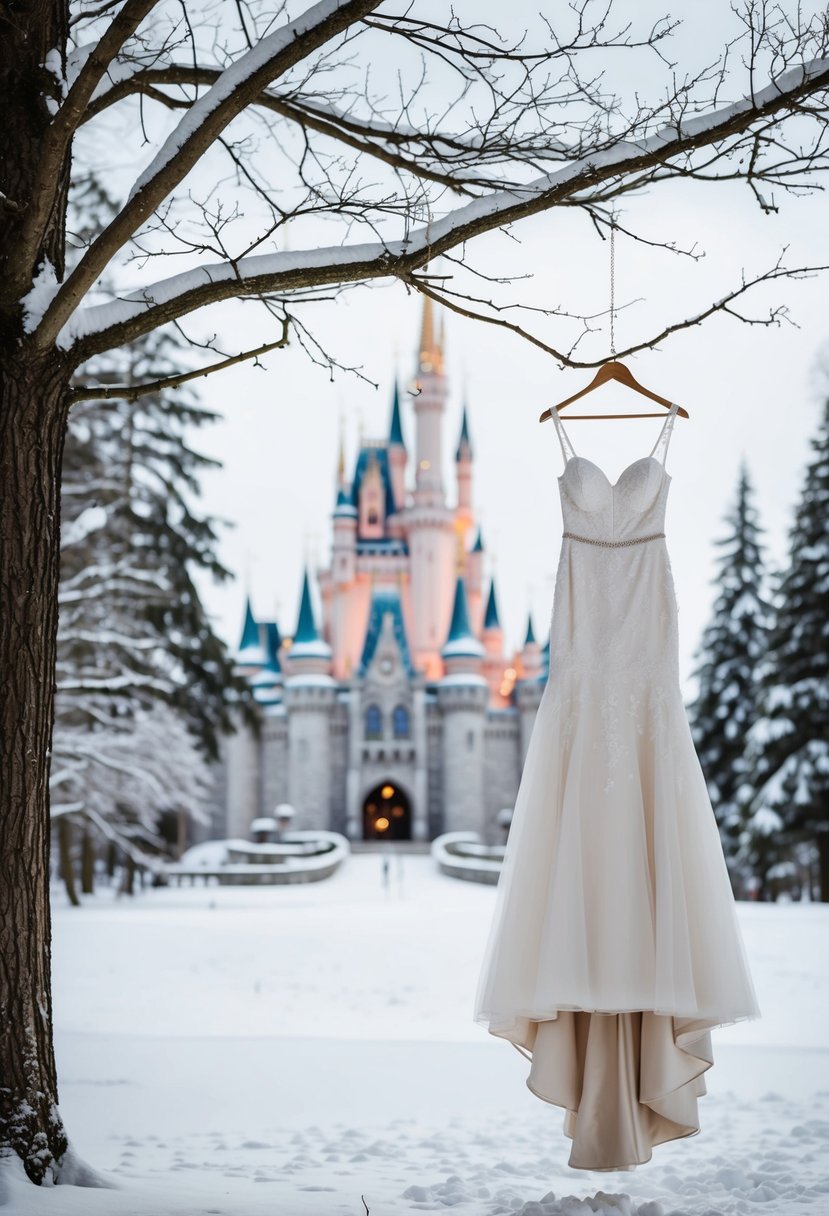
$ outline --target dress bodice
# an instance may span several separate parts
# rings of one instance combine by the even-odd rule
[[[641,457],[626,468],[615,483],[611,483],[602,470],[586,457],[576,456],[569,458],[559,482],[564,530],[596,539],[617,541],[662,532],[664,528],[666,503],[670,479],[662,463],[653,456]]]
[[[598,465],[584,456],[576,454],[557,414],[553,414],[565,459],[565,467],[558,480],[565,531],[598,540],[615,542],[661,533],[664,528],[667,496],[671,478],[666,472],[664,458],[677,407],[673,405],[651,453],[634,461],[624,469],[616,482],[612,483]]]

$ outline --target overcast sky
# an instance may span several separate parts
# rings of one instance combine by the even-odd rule
[[[196,385],[205,404],[225,419],[197,436],[197,446],[224,462],[222,470],[204,477],[203,507],[234,525],[223,533],[220,557],[238,577],[226,586],[204,585],[204,596],[219,632],[232,646],[238,642],[246,586],[258,617],[276,617],[285,633],[294,631],[304,560],[328,561],[340,416],[344,418],[348,474],[353,470],[360,426],[367,438],[386,435],[393,378],[405,386],[413,374],[421,302],[396,283],[382,283],[303,310],[303,318],[328,351],[375,383],[315,367],[297,345],[266,357],[264,369],[242,364]],[[742,305],[758,316],[785,301],[796,324],[767,328],[720,316],[630,361],[641,382],[687,408],[691,420],[677,422],[668,458],[672,478],[666,531],[680,607],[681,666],[685,680],[712,602],[713,542],[723,532],[722,515],[733,499],[739,464],[744,457],[754,480],[771,563],[780,563],[820,407],[817,362],[829,336],[828,279],[776,283],[753,293]],[[562,527],[556,480],[563,462],[553,423],[538,424],[540,410],[584,386],[593,373],[560,370],[552,359],[515,337],[449,313],[447,355],[451,394],[445,427],[445,477],[454,501],[454,454],[464,394],[468,402],[474,460],[473,503],[483,525],[487,575],[494,571],[508,647],[521,644],[530,610],[539,638],[547,636]],[[829,211],[823,194],[791,199],[774,190],[777,214],[762,215],[748,188],[676,181],[622,199],[620,219],[651,240],[668,240],[705,254],[698,262],[622,240],[617,245],[617,301],[624,307],[616,323],[620,348],[704,307],[734,287],[741,277],[772,266],[785,245],[788,265],[829,263]],[[521,222],[506,236],[494,233],[468,246],[474,264],[489,273],[534,276],[514,287],[514,298],[530,304],[594,313],[608,305],[608,249],[585,217],[568,209]],[[633,459],[651,449],[661,422],[650,420],[569,423],[575,448],[600,464],[612,480]],[[728,5],[703,0],[678,6],[685,23],[671,52],[685,70],[710,60],[734,28]],[[187,323],[191,332],[218,333],[224,350],[235,351],[265,337],[255,303],[218,306]],[[607,60],[621,89],[656,92],[666,74],[658,63],[618,52]],[[665,11],[656,0],[625,0],[615,11],[644,21]],[[565,341],[561,322],[529,316],[526,322],[551,343]],[[618,412],[640,401],[621,390],[602,390],[601,403]],[[585,357],[601,358],[610,348],[606,327],[585,344]],[[514,0],[508,18],[531,23],[539,4]],[[403,393],[403,428],[411,453],[414,442],[414,411]],[[294,231],[290,247],[300,248],[307,229]],[[476,4],[475,15],[484,20],[486,5]]]

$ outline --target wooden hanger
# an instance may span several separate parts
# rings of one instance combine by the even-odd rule
[[[539,421],[543,422],[552,418],[554,410],[559,411],[607,382],[614,380],[650,399],[670,410],[674,403],[639,384],[627,366],[617,360],[611,360],[600,367],[589,385],[556,405],[545,410],[539,417]],[[620,419],[663,416],[653,413],[625,413],[627,414],[571,415],[569,420],[586,419]],[[677,414],[688,419],[689,413],[682,407],[677,407]]]

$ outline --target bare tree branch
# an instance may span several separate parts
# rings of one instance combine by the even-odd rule
[[[744,135],[758,121],[785,114],[802,98],[829,88],[829,59],[798,67],[754,95],[712,114],[695,116],[641,140],[618,144],[565,166],[528,185],[480,198],[411,233],[402,241],[263,255],[210,265],[162,281],[112,303],[81,310],[59,337],[64,349],[74,345],[71,357],[78,361],[135,337],[204,305],[226,299],[277,294],[283,296],[306,289],[388,277],[406,278],[438,255],[484,233],[560,205],[585,205],[598,195],[606,200],[611,186],[623,191],[625,180],[658,170],[698,150],[718,145],[718,156],[727,155],[726,141]],[[49,311],[43,321],[48,330]]]
[[[192,106],[149,166],[135,182],[126,205],[90,247],[57,292],[32,342],[39,348],[52,342],[69,316],[118,251],[188,173],[233,119],[252,102],[266,86],[378,5],[380,0],[321,0],[295,21],[281,27],[235,61],[220,75],[211,89]]]
[[[829,265],[787,268],[782,264],[782,254],[773,267],[750,278],[743,276],[740,285],[703,310],[667,326],[660,331],[617,352],[614,357],[621,360],[636,354],[643,350],[657,348],[668,338],[679,331],[697,326],[718,313],[726,313],[748,324],[766,326],[779,324],[788,319],[786,307],[780,304],[771,309],[767,317],[748,317],[738,312],[733,306],[735,301],[744,296],[755,286],[783,278],[800,279],[829,270]],[[506,318],[468,307],[461,300],[470,301],[470,297],[435,286],[421,277],[411,276],[408,281],[419,291],[452,311],[469,319],[481,321],[509,331],[555,358],[561,365],[575,369],[589,369],[597,367],[607,361],[607,355],[591,360],[577,360],[572,357],[576,343],[567,351],[553,346]],[[492,302],[478,300],[495,310],[499,307]]]
[[[113,399],[130,401],[207,376],[244,361],[254,360],[274,350],[285,347],[289,341],[290,318],[286,316],[283,320],[283,332],[279,339],[229,357],[205,367],[139,384],[100,385],[88,384],[76,387],[70,392],[70,404],[86,400],[109,400]]]

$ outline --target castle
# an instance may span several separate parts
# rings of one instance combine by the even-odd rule
[[[275,621],[256,621],[248,599],[236,666],[248,677],[263,714],[259,734],[245,727],[225,740],[222,791],[224,830],[228,836],[248,836],[251,821],[286,802],[295,809],[295,828],[329,828],[352,839],[429,840],[446,831],[473,830],[489,843],[504,840],[497,814],[514,804],[530,734],[549,669],[549,644],[540,648],[529,620],[524,647],[506,657],[493,578],[483,605],[484,544],[472,508],[473,452],[465,406],[455,458],[456,502],[450,506],[443,481],[443,426],[448,394],[441,335],[436,332],[430,300],[425,299],[412,404],[415,423],[413,486],[409,486],[410,454],[403,439],[400,396],[395,386],[388,438],[361,442],[352,479],[347,482],[341,444],[329,564],[316,571],[321,612],[316,618],[306,569],[297,625],[292,637],[283,637]]]

